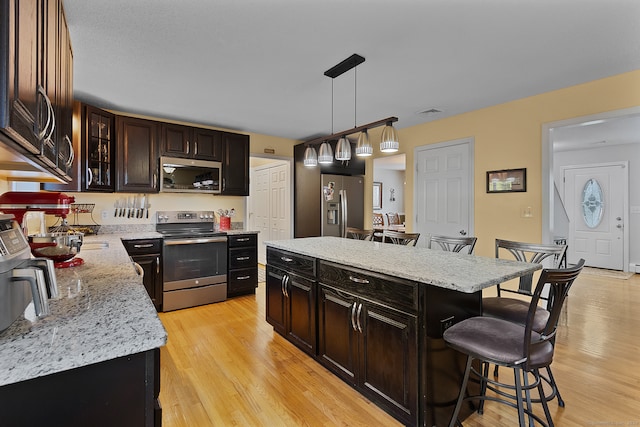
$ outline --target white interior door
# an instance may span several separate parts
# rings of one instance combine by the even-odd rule
[[[289,172],[289,165],[281,165],[269,169],[269,184],[271,208],[270,217],[270,240],[276,240],[289,239],[291,234],[291,218],[290,214],[291,210],[290,201],[291,198]]]
[[[580,166],[564,168],[564,187],[565,207],[570,220],[567,256],[568,263],[575,263],[581,258],[585,258],[585,265],[594,267],[618,270],[624,270],[625,232],[625,223],[628,192],[628,167],[624,162],[617,164]]]
[[[453,236],[466,235],[472,235],[473,195],[473,177],[472,140],[458,140],[449,142],[420,147],[416,149],[415,158],[416,165],[414,207],[416,218],[414,229],[424,237],[419,240],[420,246],[426,246],[427,241],[430,234],[437,234]]]
[[[250,194],[247,201],[248,217],[248,230],[258,231],[258,262],[266,265],[266,248],[264,242],[271,240],[288,239],[292,237],[291,210],[291,185],[290,162],[276,161],[251,169]]]

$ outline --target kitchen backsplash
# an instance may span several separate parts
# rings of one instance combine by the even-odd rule
[[[104,232],[113,228],[117,229],[119,225],[134,226],[141,226],[141,231],[145,231],[145,225],[151,225],[151,230],[155,229],[156,220],[155,215],[157,211],[196,210],[208,210],[216,212],[216,218],[218,222],[218,209],[228,210],[235,209],[235,215],[232,219],[231,229],[241,228],[245,217],[245,197],[215,196],[208,194],[163,193],[145,194],[149,212],[148,219],[146,215],[119,215],[116,206],[117,202],[129,197],[133,200],[136,194],[118,193],[103,194],[99,193],[67,193],[75,197],[75,203],[82,204],[95,204],[92,213],[79,213],[76,217],[70,213],[67,219],[69,224],[77,224],[86,225],[96,223],[105,228]],[[48,216],[46,224],[51,225],[56,221],[55,217]]]

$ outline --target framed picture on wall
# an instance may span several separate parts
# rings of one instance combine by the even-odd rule
[[[491,171],[487,171],[487,193],[521,192],[526,192],[526,168],[520,169],[512,169]]]
[[[382,209],[382,183],[380,182],[374,182],[373,185],[373,209]]]

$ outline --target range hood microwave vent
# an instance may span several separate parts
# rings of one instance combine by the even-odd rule
[[[194,193],[201,193],[220,194],[222,186],[222,163],[220,162],[168,157],[161,157],[160,172],[160,192],[167,192]]]

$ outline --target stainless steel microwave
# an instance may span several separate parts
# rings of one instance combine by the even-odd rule
[[[167,192],[208,193],[215,194],[220,194],[222,186],[222,162],[168,157],[161,157],[160,172],[160,192]]]

